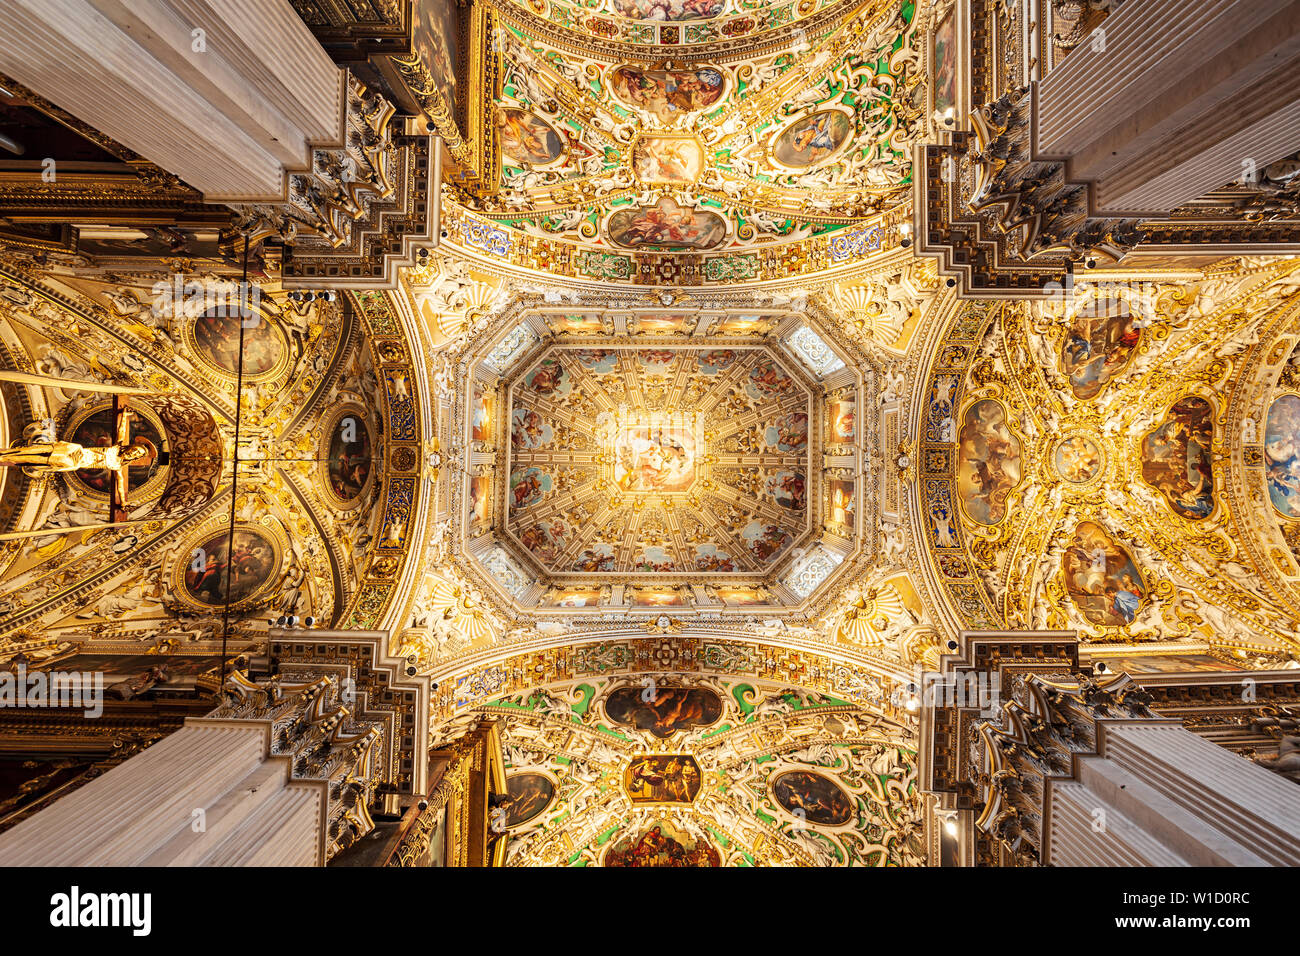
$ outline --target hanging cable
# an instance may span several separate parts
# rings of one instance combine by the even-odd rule
[[[231,603],[231,574],[233,558],[239,472],[240,431],[242,416],[242,386],[244,371],[244,348],[250,298],[248,294],[249,234],[245,231],[241,286],[239,292],[241,303],[239,314],[240,319],[233,456],[232,467],[231,501],[228,527],[224,595],[220,678],[218,686],[218,695],[224,690],[226,676]]]

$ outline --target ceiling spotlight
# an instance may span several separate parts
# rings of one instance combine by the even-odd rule
[[[412,665],[408,665],[406,669],[407,676],[415,676],[417,673],[417,668]]]
[[[438,682],[431,682],[430,687],[431,691],[436,691],[439,687]]]
[[[951,836],[956,836],[958,833],[958,826],[955,816],[951,816],[944,822],[944,829],[945,833]]]
[[[949,639],[947,642],[947,646],[949,650],[957,650],[959,645],[955,639]]]
[[[948,277],[945,282],[946,286],[950,288],[955,287],[956,283],[955,278]]]
[[[314,626],[315,622],[315,618],[311,616],[306,616],[303,623],[304,627],[310,628]]]
[[[912,240],[904,236],[900,241],[900,245],[904,248],[908,248],[912,244]]]
[[[1095,269],[1097,266],[1097,262],[1095,258],[1088,258],[1085,262],[1085,267],[1089,269]]]
[[[1095,664],[1095,668],[1098,673],[1104,673],[1108,670],[1107,665],[1103,662],[1099,662]]]
[[[289,615],[286,622],[286,626],[292,628],[297,627],[299,619],[296,615]]]
[[[285,615],[280,615],[274,622],[275,626],[281,627],[285,626],[288,619]]]

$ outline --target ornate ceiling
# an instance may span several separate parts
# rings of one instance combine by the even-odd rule
[[[628,0],[617,11],[583,11],[564,3],[504,5],[497,35],[503,65],[495,102],[501,176],[496,184],[457,183],[450,195],[451,242],[477,257],[556,275],[630,281],[647,270],[694,284],[780,278],[797,259],[802,271],[847,265],[883,247],[901,219],[887,216],[911,195],[911,146],[926,121],[914,5],[819,3],[724,10],[715,0],[657,5]],[[657,44],[671,34],[685,45],[674,48]]]
[[[392,344],[360,314],[323,301],[295,302],[268,285],[260,300],[258,325],[244,330],[245,380],[237,392],[235,355],[241,320],[210,306],[225,299],[227,282],[220,274],[195,274],[187,296],[155,281],[157,274],[44,277],[27,262],[12,260],[4,266],[0,339],[6,368],[40,378],[41,386],[5,385],[3,397],[8,443],[21,442],[33,422],[65,440],[91,446],[110,443],[112,388],[128,391],[136,417],[132,435],[157,449],[146,467],[131,468],[127,504],[128,527],[59,535],[57,529],[108,521],[107,474],[94,471],[30,477],[15,469],[4,470],[8,526],[51,531],[50,535],[21,536],[3,543],[4,626],[71,640],[73,649],[95,641],[128,642],[141,652],[170,639],[200,651],[219,641],[212,615],[229,597],[238,617],[286,614],[341,624],[359,610],[366,580],[377,561],[401,562],[402,540],[378,541],[380,515],[392,468],[414,452],[393,454],[382,436],[402,437],[384,424],[402,420],[383,394],[379,371],[404,353],[397,337]],[[226,559],[230,488],[223,460],[235,445],[233,422],[237,401],[242,408],[239,453],[257,464],[241,477],[236,506],[235,549],[242,573],[228,583],[210,568]]]
[[[781,609],[801,604],[865,548],[862,532],[878,509],[864,453],[877,442],[875,421],[860,422],[863,385],[874,381],[874,368],[846,340],[830,345],[813,316],[780,309],[587,309],[510,309],[478,343],[464,386],[469,462],[461,485],[466,549],[489,580],[522,607],[554,611],[601,607],[654,608]]]
[[[759,349],[559,349],[546,352],[510,389],[510,449],[505,513],[508,530],[552,575],[578,572],[576,583],[635,572],[691,574],[695,581],[724,581],[737,574],[757,575],[804,538],[809,528],[811,396],[771,354]]]
[[[4,475],[0,547],[0,654],[216,653],[215,614],[229,596],[239,640],[252,646],[281,613],[390,633],[390,650],[434,682],[435,743],[484,713],[501,719],[515,795],[510,862],[591,865],[903,864],[915,861],[915,719],[908,690],[966,628],[1076,630],[1083,657],[1133,671],[1296,667],[1300,637],[1300,271],[1293,259],[1233,257],[1093,272],[1055,300],[963,300],[910,245],[913,146],[935,140],[934,110],[951,102],[951,60],[937,61],[946,4],[682,0],[499,0],[495,5],[499,75],[484,76],[495,124],[484,178],[447,175],[441,208],[446,237],[390,290],[289,297],[273,256],[253,270],[266,309],[244,337],[246,379],[236,383],[237,326],[156,291],[179,276],[215,290],[237,273],[210,242],[180,250],[106,238],[74,255],[7,249],[0,264],[0,365],[43,381],[4,381],[3,444],[44,420],[62,440],[105,439],[108,386],[136,389],[137,435],[169,455],[131,473],[130,528],[55,534],[106,516],[105,474]],[[234,497],[241,580],[226,586],[205,561],[233,563],[220,541]]]
[[[915,863],[924,854],[920,799],[916,789],[915,739],[905,727],[831,695],[764,682],[648,673],[632,678],[606,678],[533,688],[489,701],[475,712],[501,720],[510,802],[501,808],[497,822],[509,835],[508,865],[635,866],[895,866]]]
[[[777,45],[797,41],[811,32],[832,27],[862,8],[863,4],[836,0],[806,0],[798,3],[766,4],[751,0],[573,0],[506,0],[499,7],[504,19],[561,43],[634,58],[655,51],[672,56],[695,57],[751,49],[762,44]]]
[[[1297,318],[1294,262],[1261,260],[1231,262],[1190,282],[1097,280],[1060,302],[964,306],[936,354],[925,400],[922,482],[929,542],[941,580],[968,619],[991,626],[1075,628],[1089,644],[1148,644],[1210,656],[1210,668],[1295,661],[1298,625],[1296,531],[1290,512],[1292,351]]]

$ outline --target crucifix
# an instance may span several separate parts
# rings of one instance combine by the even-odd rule
[[[69,441],[33,439],[27,444],[0,449],[0,467],[20,467],[31,476],[83,470],[106,470],[112,473],[109,520],[113,522],[125,522],[128,514],[126,510],[130,465],[150,465],[158,453],[149,443],[133,443],[130,439],[130,423],[134,413],[128,406],[128,397],[115,394],[113,409],[113,444],[102,446],[85,446]]]

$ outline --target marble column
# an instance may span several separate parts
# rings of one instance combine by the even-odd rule
[[[982,865],[1187,866],[1300,866],[1300,785],[1188,729],[1181,718],[1152,710],[1153,695],[1128,675],[1096,677],[1080,666],[1078,643],[1073,632],[966,632],[960,633],[957,652],[942,657],[938,671],[922,675],[920,787],[936,795],[941,810],[960,823],[961,858]]]
[[[1090,216],[1162,216],[1179,206],[1300,150],[1300,5],[1288,0],[1127,0],[1034,88],[1033,158],[1065,161],[1068,181],[1091,184]]]
[[[0,70],[201,192],[207,202],[241,203],[278,202],[286,199],[286,172],[311,169],[313,146],[342,146],[345,133],[346,74],[339,70],[286,0],[10,0],[0,21]]]
[[[1175,721],[1100,722],[1098,727],[1098,754],[1078,758],[1074,780],[1048,780],[1042,862],[1055,865],[1204,866],[1300,866],[1300,787],[1188,731]]]
[[[182,729],[0,835],[0,866],[324,865],[327,786],[325,782],[293,780],[290,756],[271,754],[272,721],[191,718]]]

